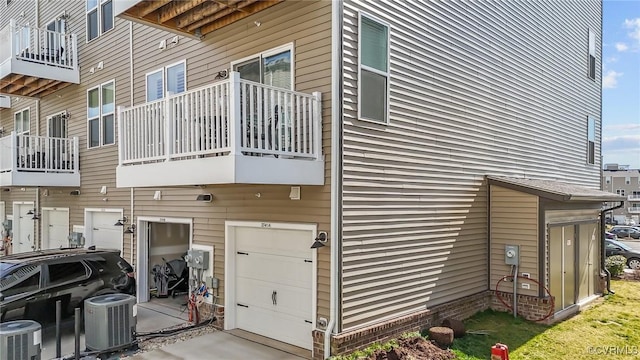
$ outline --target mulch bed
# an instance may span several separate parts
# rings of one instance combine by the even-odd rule
[[[421,337],[412,337],[414,338],[398,339],[398,345],[389,351],[379,349],[366,360],[444,360],[455,359],[456,357],[451,350],[443,350],[431,342]]]

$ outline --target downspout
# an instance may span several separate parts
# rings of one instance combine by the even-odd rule
[[[35,219],[34,244],[34,250],[41,250],[41,221]],[[36,98],[35,105],[36,134],[36,135],[41,137],[40,130],[40,100]],[[33,215],[41,214],[40,207],[40,187],[36,187],[36,194],[34,210],[35,214]],[[38,8],[36,4],[36,20],[37,18]],[[38,149],[35,151],[42,151],[42,149]],[[39,217],[42,218],[42,216]]]
[[[332,1],[332,43],[331,54],[332,58],[331,89],[331,186],[331,242],[330,249],[331,253],[330,262],[330,318],[324,333],[324,346],[323,357],[328,358],[331,354],[331,334],[336,334],[336,328],[339,328],[339,316],[338,301],[340,285],[338,277],[340,275],[339,266],[340,253],[342,241],[342,226],[341,222],[342,212],[342,195],[341,191],[342,165],[342,149],[341,145],[342,133],[342,17],[343,1]]]
[[[605,265],[606,253],[606,246],[605,242],[606,236],[605,231],[606,233],[605,224],[605,213],[619,208],[624,206],[624,201],[620,201],[619,205],[609,208],[600,211],[600,216],[601,238],[601,268],[606,274],[606,284],[607,292],[611,294],[615,294],[615,292],[611,290],[610,285],[611,279],[611,275]]]
[[[129,63],[130,68],[129,70],[130,74],[129,78],[130,84],[130,105],[133,106],[134,100],[133,72],[133,22],[129,21]],[[134,225],[134,189],[132,186],[130,189],[130,212],[131,224]],[[134,259],[134,248],[135,230],[130,236],[130,263],[135,264],[136,268],[138,266]],[[118,141],[122,141],[119,138]]]

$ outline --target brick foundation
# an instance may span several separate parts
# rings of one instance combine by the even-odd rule
[[[541,298],[533,296],[519,294],[517,297],[517,309],[518,315],[528,320],[535,321],[542,319],[552,310],[552,301],[548,298]],[[491,297],[491,303],[490,308],[496,311],[507,312],[512,312],[512,310],[504,305],[498,298],[494,292]],[[505,292],[498,292],[503,301],[511,307],[513,306],[513,294]],[[553,314],[540,323],[550,324],[555,321]]]
[[[224,306],[215,305],[204,303],[199,307],[199,313],[201,321],[206,319],[210,319],[213,315],[217,319],[213,322],[213,326],[218,330],[222,330],[224,326]]]
[[[444,304],[435,306],[429,309],[389,320],[383,323],[373,325],[332,336],[331,343],[331,355],[337,355],[346,354],[378,342],[383,343],[398,337],[404,333],[418,331],[440,324],[446,318],[452,318],[462,320],[489,308],[491,299],[491,291],[487,291]],[[324,332],[317,330],[313,332],[313,359],[325,359],[324,348]]]

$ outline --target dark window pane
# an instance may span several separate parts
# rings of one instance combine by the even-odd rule
[[[261,78],[260,73],[260,61],[257,57],[256,59],[250,60],[242,64],[236,65],[235,70],[240,73],[240,78],[259,83]]]
[[[71,281],[78,280],[82,279],[86,277],[86,269],[84,265],[80,262],[73,262],[69,263],[65,263],[59,264],[49,265],[49,282],[53,285],[65,283]]]
[[[102,32],[105,32],[113,28],[113,18],[112,5],[112,1],[111,1],[104,3],[102,6]]]
[[[98,37],[98,20],[97,9],[87,14],[87,39],[90,40],[94,39],[94,38]]]
[[[114,131],[114,115],[112,114],[103,117],[103,145],[109,144],[113,144],[115,142]]]
[[[360,87],[361,85],[361,100],[361,117],[371,120],[376,120],[382,122],[386,122],[387,96],[387,81],[386,77],[363,69],[361,72],[362,77]]]
[[[100,145],[100,139],[99,130],[100,132],[99,123],[99,119],[94,119],[89,121],[89,147],[96,147]]]
[[[17,271],[8,277],[2,279],[2,292],[5,297],[9,297],[17,294],[35,291],[39,289],[40,281],[40,272],[38,267],[28,267]]]

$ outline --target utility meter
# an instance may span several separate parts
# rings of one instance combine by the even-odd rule
[[[519,263],[519,246],[517,245],[506,245],[505,248],[505,263],[508,265],[518,265]]]
[[[190,249],[185,257],[186,262],[188,267],[193,268],[205,270],[208,269],[209,261],[209,252],[201,250]]]

